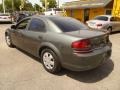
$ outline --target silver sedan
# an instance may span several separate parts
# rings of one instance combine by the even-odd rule
[[[110,15],[101,15],[96,17],[92,20],[90,20],[86,22],[89,27],[95,29],[102,30],[106,30],[110,32],[120,31],[120,22],[118,17],[114,17]]]

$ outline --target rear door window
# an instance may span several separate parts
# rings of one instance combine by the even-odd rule
[[[41,32],[45,31],[45,22],[44,24],[43,20],[36,18],[32,19],[32,21],[30,23],[28,30],[33,31],[37,31]]]

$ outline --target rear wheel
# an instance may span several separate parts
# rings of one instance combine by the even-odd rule
[[[42,63],[44,67],[48,72],[52,73],[56,73],[60,71],[61,69],[60,63],[56,54],[50,49],[44,49],[41,54],[41,57]]]
[[[9,47],[14,47],[14,45],[13,45],[11,40],[10,35],[6,34],[5,37],[6,42]]]
[[[109,32],[107,33],[112,33],[112,27],[108,27],[107,31]]]

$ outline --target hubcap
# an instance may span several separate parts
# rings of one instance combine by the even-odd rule
[[[110,28],[108,28],[108,33],[111,33],[112,31],[112,29]]]
[[[49,69],[53,69],[54,67],[54,59],[52,55],[53,54],[51,54],[48,52],[47,52],[43,54],[43,62],[46,68]]]
[[[6,39],[6,41],[9,46],[11,43],[10,38],[7,34]]]

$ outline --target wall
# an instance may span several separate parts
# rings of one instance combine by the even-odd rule
[[[84,22],[84,9],[67,9],[66,12],[67,16],[69,16],[77,19],[83,22]],[[89,14],[89,19],[93,19],[94,17],[98,15],[102,15],[105,14],[105,9],[103,8],[91,8]]]
[[[77,19],[81,21],[84,21],[84,16],[83,18],[84,13],[83,9],[67,9],[66,12],[67,16],[69,16]]]
[[[94,17],[98,15],[102,15],[105,14],[105,9],[103,8],[91,8],[90,11],[89,19],[93,19]]]
[[[113,10],[112,15],[115,16],[120,17],[120,0],[114,0]]]

